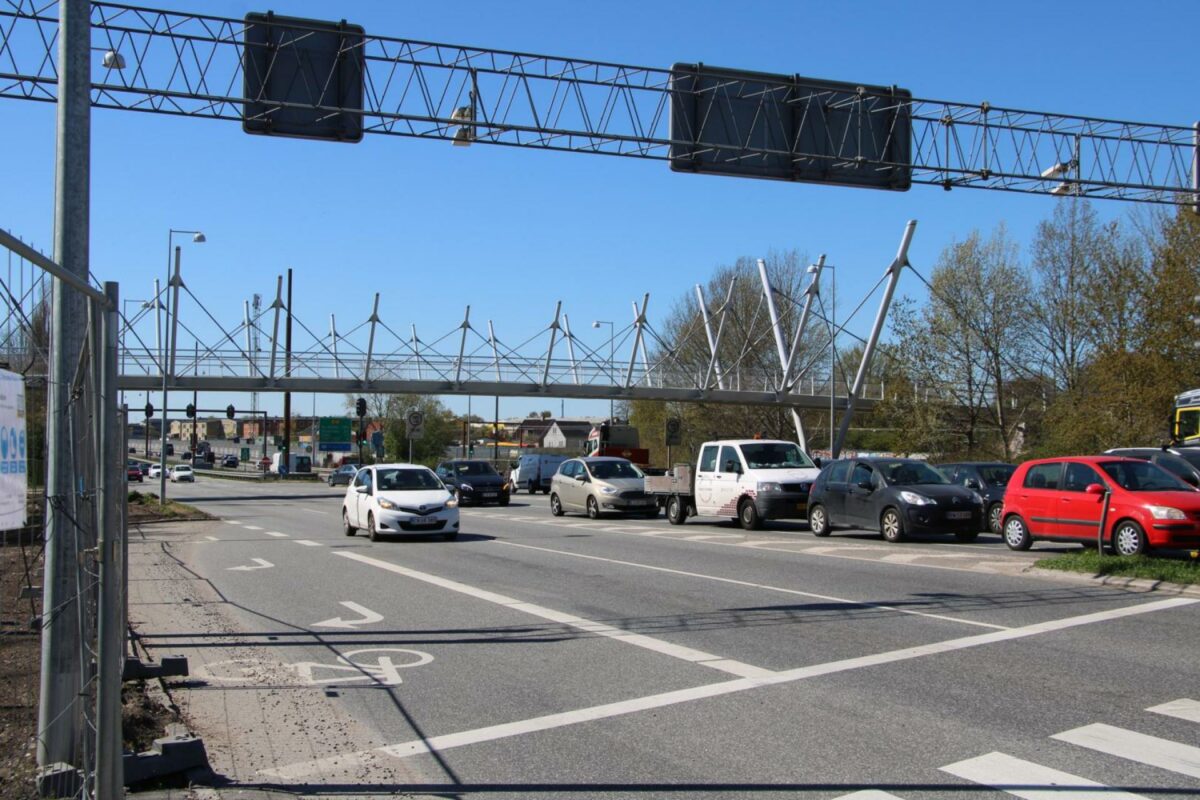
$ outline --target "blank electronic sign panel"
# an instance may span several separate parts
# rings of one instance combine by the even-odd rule
[[[911,187],[911,93],[903,89],[728,69],[699,64],[674,64],[671,69],[670,168],[675,171],[832,184],[903,191]]]
[[[243,41],[243,80],[244,90],[243,131],[254,134],[285,136],[357,143],[363,136],[364,28],[344,22],[330,22],[275,15],[268,13],[247,13]]]

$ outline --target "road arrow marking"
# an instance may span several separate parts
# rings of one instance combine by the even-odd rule
[[[228,568],[231,571],[252,571],[273,568],[275,565],[270,562],[260,558],[252,558],[251,560],[257,564],[258,566],[244,565]]]
[[[321,627],[347,629],[355,629],[361,626],[375,623],[383,620],[383,616],[351,601],[340,601],[340,604],[353,611],[362,615],[362,619],[352,619],[348,620],[338,617],[312,624],[312,627]]]

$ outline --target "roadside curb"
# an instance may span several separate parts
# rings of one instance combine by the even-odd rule
[[[1093,574],[1041,568],[1037,567],[1030,567],[1024,570],[1024,574],[1048,578],[1063,578],[1075,581],[1143,592],[1154,592],[1179,596],[1200,598],[1200,586],[1179,584],[1162,581],[1121,576],[1101,576]]]

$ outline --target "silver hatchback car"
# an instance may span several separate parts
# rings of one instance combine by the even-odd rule
[[[627,459],[614,457],[583,457],[563,462],[551,480],[550,493],[550,508],[553,515],[560,516],[567,511],[585,512],[593,520],[605,513],[640,514],[650,517],[656,517],[659,511],[657,499],[644,491],[644,473]]]

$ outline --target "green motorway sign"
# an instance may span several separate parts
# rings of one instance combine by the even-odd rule
[[[349,444],[352,440],[352,420],[345,417],[320,417],[318,424],[319,450],[334,450],[349,449]],[[343,448],[336,445],[347,445]]]

